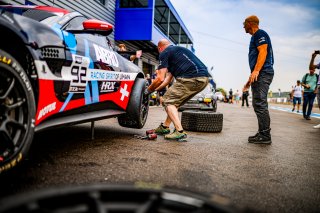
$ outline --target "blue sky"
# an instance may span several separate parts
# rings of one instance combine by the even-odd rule
[[[209,67],[214,66],[213,74],[218,86],[226,89],[241,90],[248,78],[250,73],[248,62],[248,47],[251,35],[245,33],[242,23],[247,16],[255,14],[260,18],[260,28],[265,30],[271,38],[275,57],[275,76],[270,88],[272,91],[276,91],[280,88],[283,91],[289,91],[296,81],[301,78],[308,71],[308,67],[311,55],[314,51],[320,49],[320,0],[277,0],[260,1],[246,0],[170,0],[194,38],[194,46],[196,50],[196,55]],[[315,62],[320,62],[320,56],[317,56]]]

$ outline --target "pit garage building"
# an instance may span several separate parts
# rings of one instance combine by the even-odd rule
[[[158,56],[157,43],[162,38],[166,38],[176,45],[184,46],[194,51],[193,46],[193,38],[175,9],[169,0],[0,0],[1,4],[39,5],[43,5],[59,7],[71,10],[77,11],[88,17],[106,21],[114,25],[114,32],[108,37],[115,47],[120,43],[126,44],[128,51],[142,50],[142,54],[141,58],[134,61],[145,73],[153,74],[158,65]]]

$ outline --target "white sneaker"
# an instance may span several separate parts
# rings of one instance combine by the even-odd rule
[[[320,124],[319,124],[315,126],[313,126],[313,128],[318,129],[320,129]]]

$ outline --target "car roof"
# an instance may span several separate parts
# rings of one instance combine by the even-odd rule
[[[54,7],[49,6],[45,6],[27,5],[0,5],[0,8],[15,9],[22,9],[29,10],[27,9],[40,10],[45,11],[53,13],[62,13],[64,15],[70,13],[70,11],[65,9]]]

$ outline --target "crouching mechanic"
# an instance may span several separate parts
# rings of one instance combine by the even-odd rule
[[[206,66],[188,49],[183,47],[171,45],[169,41],[165,39],[163,39],[158,42],[159,60],[159,66],[157,72],[157,77],[147,89],[146,93],[150,93],[154,91],[159,91],[168,85],[174,77],[176,81],[172,85],[163,96],[163,105],[165,108],[167,115],[166,119],[159,127],[155,129],[155,133],[165,135],[165,139],[182,139],[187,137],[187,135],[183,130],[178,113],[178,108],[185,103],[195,95],[204,89],[208,83],[209,79],[209,74]],[[172,121],[174,125],[175,129],[170,135],[170,125]]]

